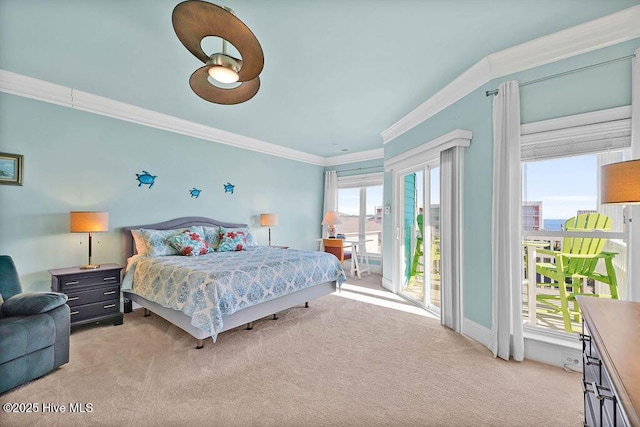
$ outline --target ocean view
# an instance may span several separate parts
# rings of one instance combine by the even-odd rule
[[[561,231],[561,227],[566,221],[566,219],[546,219],[544,220],[543,221],[543,227],[545,230],[554,231]]]

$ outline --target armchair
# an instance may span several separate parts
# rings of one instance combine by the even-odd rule
[[[6,255],[0,255],[0,394],[46,374],[69,361],[70,311],[66,303],[67,297],[63,294],[51,292],[23,293],[15,265],[11,257]]]
[[[582,295],[618,299],[617,279],[613,262],[616,253],[603,251],[606,242],[605,238],[579,237],[564,237],[561,251],[538,249],[537,253],[543,257],[550,258],[556,262],[550,263],[541,262],[536,264],[536,274],[551,278],[553,283],[538,283],[538,286],[552,286],[558,289],[558,295],[537,295],[536,300],[543,305],[548,312],[562,315],[565,332],[573,332],[571,318],[578,322],[580,317],[580,311],[575,296]],[[596,230],[607,231],[611,229],[611,218],[598,213],[590,213],[576,216],[566,221],[565,230],[570,231],[589,231]],[[581,283],[585,278],[601,282],[609,286],[609,295],[601,295],[594,293],[582,293],[581,288]],[[606,273],[602,274],[595,270],[600,259],[604,262]]]

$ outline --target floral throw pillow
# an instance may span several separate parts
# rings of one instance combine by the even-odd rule
[[[167,239],[170,244],[184,256],[197,256],[204,255],[214,251],[211,247],[201,235],[195,231],[188,229]]]
[[[246,241],[246,246],[257,246],[258,244],[253,234],[248,227],[240,227],[238,228],[225,228],[226,232],[232,231],[244,233]]]
[[[222,226],[220,229],[220,239],[217,251],[221,252],[230,251],[240,251],[244,250],[247,246],[246,236],[246,232],[238,229],[226,229]]]

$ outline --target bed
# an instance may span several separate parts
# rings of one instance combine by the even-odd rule
[[[215,341],[219,333],[246,324],[250,330],[253,321],[272,315],[275,320],[278,312],[303,303],[308,308],[308,302],[336,291],[346,279],[341,264],[333,255],[321,252],[258,246],[253,241],[247,224],[224,222],[204,217],[184,217],[158,223],[123,227],[122,234],[123,252],[127,266],[122,287],[126,313],[132,312],[132,302],[144,307],[146,315],[153,312],[191,334],[197,341],[196,348],[202,348],[204,339],[210,337]],[[213,245],[217,243],[219,251],[207,252],[203,249],[200,256],[184,256],[178,252],[165,254],[164,236],[175,236],[182,231],[191,236],[201,234]],[[227,232],[222,237],[228,237],[233,230],[242,230],[241,234],[246,243],[242,250],[229,249],[226,241],[210,242],[216,235],[216,230]],[[148,251],[149,243],[160,243],[160,251]],[[140,247],[141,231],[147,245]]]

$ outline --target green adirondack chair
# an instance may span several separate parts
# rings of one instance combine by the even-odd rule
[[[555,283],[538,283],[538,286],[554,286],[558,291],[558,295],[537,294],[536,299],[543,306],[547,312],[562,314],[565,332],[573,332],[571,318],[576,322],[580,322],[580,312],[575,297],[581,295],[618,299],[617,281],[613,264],[613,259],[617,253],[602,251],[607,239],[600,238],[564,237],[561,251],[554,251],[543,249],[538,249],[537,254],[544,258],[553,258],[555,263],[536,263],[536,273],[551,278]],[[605,215],[594,213],[577,215],[565,222],[565,231],[611,231],[612,223],[610,218]],[[603,295],[581,292],[581,282],[585,279],[592,279],[609,285],[609,295]],[[595,271],[600,258],[605,262],[606,275]]]
[[[416,239],[416,245],[410,275],[415,277],[417,274],[424,275],[424,269],[423,260],[420,259],[423,257],[423,241],[424,231],[423,218],[423,214],[418,214],[416,220],[419,230],[419,235]]]

